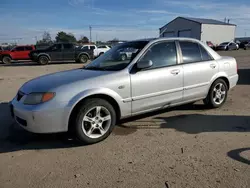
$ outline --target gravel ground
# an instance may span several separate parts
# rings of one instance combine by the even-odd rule
[[[230,93],[227,102],[221,109],[211,110],[205,109],[201,102],[194,104],[151,113],[123,121],[114,131],[110,137],[104,141],[95,145],[81,146],[64,134],[38,135],[24,131],[14,123],[10,116],[7,102],[12,99],[21,85],[26,81],[40,75],[63,70],[78,68],[81,64],[56,64],[45,66],[40,66],[22,63],[9,66],[0,65],[0,178],[0,188],[59,187],[84,187],[109,188],[113,187],[184,188],[250,188],[250,182],[250,71],[250,51],[219,52],[223,55],[236,57],[239,65],[240,82]]]

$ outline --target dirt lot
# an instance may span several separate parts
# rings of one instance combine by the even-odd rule
[[[153,113],[127,120],[117,127],[109,138],[98,144],[87,146],[80,146],[63,134],[45,135],[38,135],[26,132],[16,125],[10,117],[7,102],[12,99],[21,85],[26,81],[37,76],[62,70],[77,68],[81,66],[80,64],[57,64],[45,66],[18,64],[11,66],[0,66],[0,188],[57,187],[94,187],[109,188],[113,187],[184,188],[223,188],[250,188],[250,51],[234,51],[232,52],[220,52],[224,55],[236,57],[239,65],[240,82],[231,92],[227,102],[221,109],[208,110],[199,102],[192,106],[184,106]]]

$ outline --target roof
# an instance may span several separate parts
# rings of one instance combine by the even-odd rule
[[[221,25],[234,25],[235,27],[235,24],[232,24],[216,20],[212,19],[197,18],[183,17],[178,17],[181,18],[185,19],[202,24],[206,24]]]
[[[162,29],[163,28],[174,21],[179,18],[184,19],[195,22],[200,24],[204,24],[219,25],[224,25],[233,26],[237,26],[234,24],[232,24],[216,20],[212,19],[199,18],[183,17],[178,17],[176,18],[159,29]]]

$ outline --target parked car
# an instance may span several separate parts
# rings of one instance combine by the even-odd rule
[[[210,41],[207,41],[206,43],[210,48],[215,49],[215,45]]]
[[[239,48],[245,49],[245,45],[246,45],[250,42],[248,41],[244,41],[240,43]]]
[[[85,50],[89,49],[87,50],[93,50],[94,56],[95,57],[99,57],[99,56],[104,54],[105,53],[109,50],[110,50],[110,47],[106,45],[96,47],[98,46],[94,45],[90,44],[91,45],[83,45],[81,49],[87,49]]]
[[[226,101],[229,90],[236,86],[238,79],[236,58],[221,56],[202,42],[194,39],[182,38],[160,38],[152,40],[140,40],[119,44],[81,69],[77,69],[55,73],[39,77],[25,83],[19,90],[16,95],[10,103],[11,111],[13,116],[19,125],[30,132],[41,133],[54,133],[71,131],[76,134],[77,138],[83,142],[89,144],[95,143],[107,138],[112,131],[117,121],[124,118],[156,110],[193,102],[203,100],[205,104],[212,108],[217,108],[222,106]],[[130,48],[137,49],[136,53],[124,61],[111,58],[115,54],[123,48]]]
[[[223,42],[225,43],[221,43],[218,47],[217,45],[216,50],[238,50],[239,48],[239,47],[236,43],[232,42]]]
[[[39,50],[35,50],[30,53],[30,59],[43,65],[47,64],[54,61],[74,61],[82,63],[88,63],[86,62],[90,59],[93,59],[93,52],[92,50],[76,48],[74,43],[58,43],[56,44],[54,44],[48,48]]]
[[[244,50],[246,50],[250,48],[250,42],[248,42],[248,43],[244,45]]]
[[[32,50],[35,50],[35,48],[32,44],[31,46],[17,46],[10,50],[6,50],[1,52],[0,55],[0,59],[3,63],[7,64],[11,63],[12,60],[26,60],[30,59],[29,54]]]

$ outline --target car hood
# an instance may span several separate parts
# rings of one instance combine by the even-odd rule
[[[75,69],[73,70],[60,72],[42,76],[29,81],[24,84],[20,89],[23,92],[27,94],[34,92],[43,92],[52,91],[57,88],[61,86],[76,82],[81,81],[92,78],[105,75],[110,73],[110,71],[101,71],[91,70],[79,69]]]

